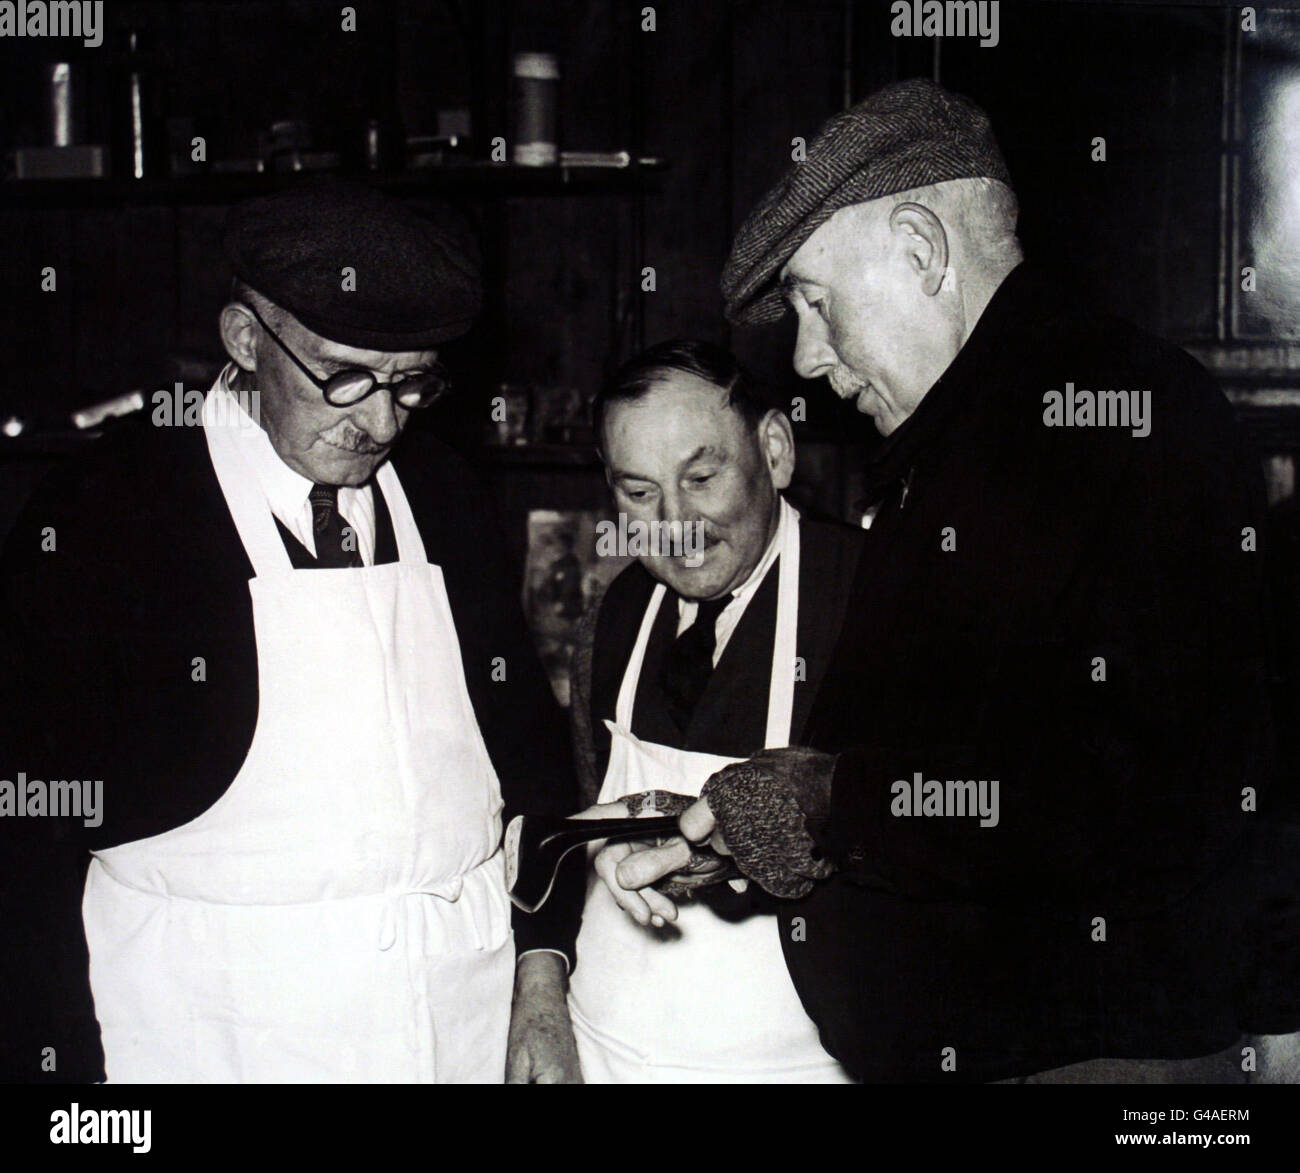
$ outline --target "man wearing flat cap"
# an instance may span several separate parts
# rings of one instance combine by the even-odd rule
[[[792,309],[799,325],[793,365],[869,415],[886,441],[868,468],[870,526],[842,635],[804,728],[804,744],[719,771],[679,820],[685,837],[733,854],[738,867],[774,896],[789,973],[827,1049],[860,1079],[897,1081],[1094,1080],[1244,1081],[1237,996],[1255,957],[1248,879],[1253,823],[1267,798],[1269,751],[1257,473],[1241,447],[1227,402],[1203,370],[1183,352],[1097,310],[1022,259],[1011,180],[986,117],[973,103],[923,80],[893,85],[827,122],[802,161],[763,199],[739,231],[722,279],[728,318],[741,327],[775,321]],[[623,861],[619,881],[633,888],[677,867],[689,849],[680,841]]]
[[[450,452],[417,432],[397,446],[412,416],[447,390],[437,348],[469,328],[482,301],[477,253],[467,229],[447,207],[422,216],[366,187],[336,183],[290,189],[234,209],[224,242],[236,279],[219,323],[229,361],[204,400],[200,427],[151,428],[103,448],[35,495],[8,542],[4,565],[6,745],[33,777],[103,779],[99,820],[6,819],[4,1077],[15,1080],[476,1082],[576,1080],[579,1073],[563,995],[581,904],[561,893],[554,911],[512,925],[499,843],[503,811],[572,809],[576,793],[563,720],[532,650],[494,520],[480,490]]]

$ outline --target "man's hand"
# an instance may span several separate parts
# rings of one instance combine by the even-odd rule
[[[654,881],[682,870],[691,860],[691,849],[684,839],[676,836],[662,848],[643,841],[597,842],[591,846],[595,850],[593,867],[617,904],[640,925],[659,927],[677,919],[677,907],[673,901],[647,885],[623,885],[618,877],[618,871],[623,861],[629,857],[649,852],[670,851],[667,856],[655,856],[656,860],[668,860],[673,864],[662,872],[655,872]],[[629,807],[621,802],[594,805],[574,817],[588,819],[629,818]]]
[[[583,1082],[565,994],[567,977],[564,959],[551,952],[531,952],[520,958],[517,965],[507,1051],[506,1083],[562,1083],[577,1084]]]
[[[633,889],[665,898],[649,886],[684,869],[692,858],[692,843],[703,843],[706,839],[710,847],[721,855],[731,855],[719,836],[714,835],[715,821],[707,803],[702,799],[696,801],[679,816],[679,825],[683,834],[658,845],[646,843],[634,844],[637,849],[610,856],[611,890],[625,891]],[[610,851],[625,844],[613,844],[603,850]]]
[[[830,876],[832,867],[818,855],[807,828],[809,820],[823,820],[829,808],[830,792],[836,757],[801,747],[765,750],[746,761],[725,767],[706,782],[700,799],[679,816],[679,827],[686,842],[706,844],[721,855],[732,855],[740,871],[775,896],[796,898],[806,895],[816,881]],[[637,852],[619,864],[616,881],[625,887],[640,888],[679,868],[681,851],[670,844]]]

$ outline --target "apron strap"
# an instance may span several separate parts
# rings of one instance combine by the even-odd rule
[[[241,409],[232,395],[223,388],[220,377],[205,399],[201,415],[211,462],[238,533],[254,570],[254,577],[266,577],[293,571],[292,563],[276,528],[273,515],[252,476],[239,476],[240,457],[229,429],[240,426],[260,426],[247,417],[240,419]]]
[[[408,501],[392,463],[389,459],[383,463],[375,474],[376,485],[382,492],[389,511],[398,548],[399,561],[416,563],[422,565],[427,563],[426,551]]]
[[[764,748],[782,748],[788,746],[791,739],[796,671],[800,559],[800,538],[799,513],[781,497],[781,517],[779,522],[778,601],[770,679],[768,714]]]
[[[222,387],[219,380],[206,396],[201,415],[210,458],[222,492],[253,568],[255,578],[291,572],[294,568],[275,524],[275,519],[252,476],[239,476],[240,457],[228,429],[232,426],[259,426],[249,419],[239,420],[241,410],[233,396]],[[399,561],[426,564],[426,552],[407,499],[391,461],[386,461],[376,472],[375,481],[387,505],[398,548]]]
[[[789,745],[792,727],[798,620],[800,548],[799,514],[782,496],[776,541],[778,545],[778,602],[771,668],[765,748],[781,748]],[[658,583],[652,593],[621,683],[615,709],[615,722],[627,730],[631,731],[635,696],[651,632],[667,591],[664,584]]]
[[[666,592],[666,586],[659,582],[652,593],[630,658],[621,683],[615,710],[615,722],[630,731],[632,726],[634,700],[644,658],[650,635]]]

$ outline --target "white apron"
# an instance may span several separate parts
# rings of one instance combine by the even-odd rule
[[[385,463],[376,477],[392,517],[400,561],[366,568],[293,570],[268,508],[247,480],[226,474],[220,484],[257,576],[250,581],[259,665],[259,718],[247,758],[227,792],[197,819],[175,830],[95,854],[82,900],[92,987],[109,1081],[258,1082],[502,1082],[515,958],[499,843],[501,797],[465,686],[459,646],[440,568],[430,564],[395,471]],[[233,441],[214,421],[210,394],[203,413],[210,452]],[[205,687],[178,675],[177,687]]]
[[[738,922],[726,922],[701,903],[681,902],[677,921],[660,929],[642,928],[615,903],[601,879],[591,875],[569,1000],[583,1073],[587,1082],[850,1082],[846,1073],[823,1049],[788,974],[774,917],[759,914]],[[661,583],[652,594],[618,696],[609,762],[598,801],[609,804],[633,793],[656,789],[697,796],[711,774],[739,759],[676,749],[639,740],[631,732],[634,701],[647,644],[666,591]],[[779,587],[765,748],[789,745],[795,677],[799,567],[799,514],[783,500],[779,534]]]

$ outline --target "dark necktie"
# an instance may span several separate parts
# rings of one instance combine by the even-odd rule
[[[676,639],[665,661],[663,685],[670,716],[679,730],[685,732],[713,671],[713,655],[716,645],[715,625],[717,618],[734,597],[729,594],[719,599],[699,602],[696,616],[692,625]]]
[[[317,566],[324,568],[359,567],[363,565],[355,530],[344,522],[338,510],[338,490],[336,486],[316,484],[309,493],[313,516],[313,529]],[[345,549],[343,542],[345,528],[348,534],[350,549]]]

